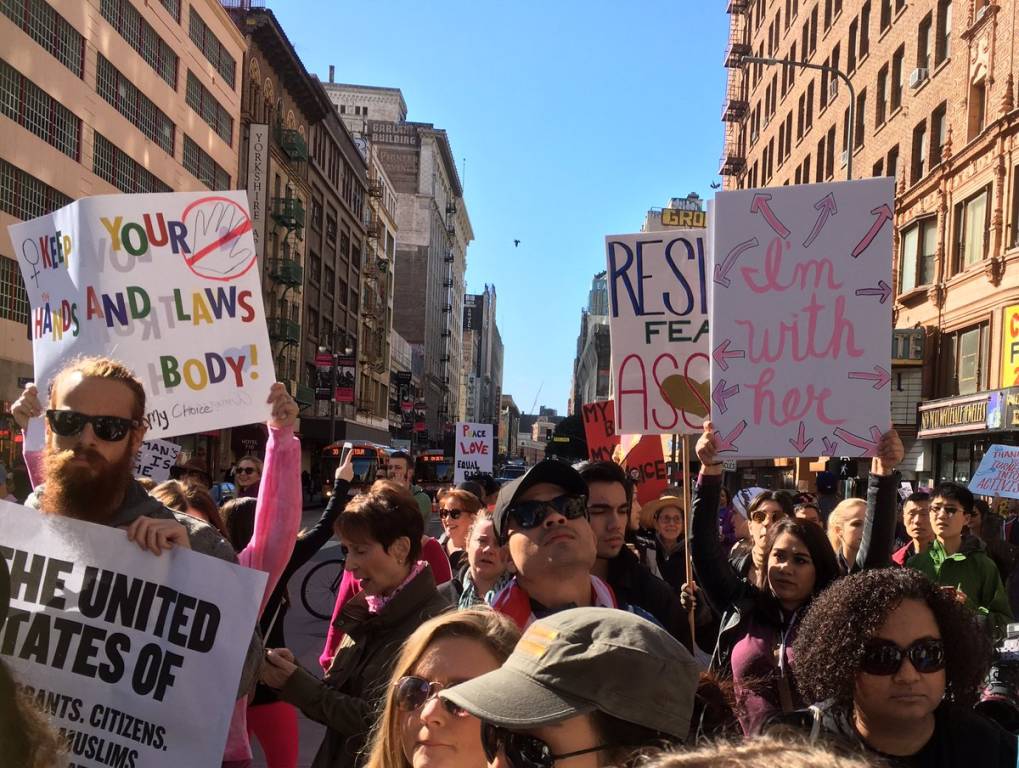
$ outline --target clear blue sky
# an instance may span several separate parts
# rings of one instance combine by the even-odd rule
[[[693,191],[709,198],[722,146],[723,126],[719,119],[725,84],[724,53],[729,25],[724,3],[635,0],[512,0],[375,0],[360,2],[269,2],[309,71],[326,80],[329,64],[335,64],[337,81],[400,88],[408,105],[408,119],[432,123],[447,130],[459,168],[466,157],[465,198],[476,239],[468,248],[467,292],[480,292],[486,282],[497,286],[497,320],[505,346],[504,393],[511,394],[523,412],[529,410],[541,385],[539,402],[566,412],[580,314],[594,273],[604,268],[604,235],[638,231],[647,209]]]

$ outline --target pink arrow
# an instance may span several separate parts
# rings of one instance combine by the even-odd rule
[[[716,347],[713,353],[713,359],[722,371],[728,370],[727,358],[745,358],[746,354],[744,350],[737,350],[727,351],[731,342],[729,339],[725,339]]]
[[[825,451],[825,455],[830,456],[834,456],[838,446],[838,441],[829,440],[826,436],[822,438],[824,446]]]
[[[830,193],[817,202],[813,207],[820,212],[813,228],[809,236],[803,243],[804,248],[809,247],[819,235],[829,217],[838,213],[833,193]]]
[[[838,437],[848,444],[861,449],[865,451],[859,455],[873,457],[877,455],[877,451],[882,435],[880,428],[876,426],[871,426],[870,430],[871,434],[871,440],[865,439],[838,426],[834,431],[834,435]]]
[[[713,402],[719,407],[721,413],[725,413],[727,409],[726,401],[732,397],[739,393],[740,389],[739,385],[734,385],[726,389],[726,380],[720,379],[713,390],[712,397]]]
[[[730,281],[727,276],[729,272],[733,267],[737,259],[746,251],[759,245],[758,238],[753,238],[735,246],[728,254],[721,264],[716,264],[714,268],[714,282],[725,287],[729,287]]]
[[[877,288],[863,288],[855,290],[855,295],[860,296],[879,296],[879,303],[884,304],[890,298],[892,291],[891,287],[883,280],[879,280]]]
[[[891,379],[890,373],[881,366],[874,365],[874,373],[864,372],[849,372],[848,378],[853,379],[874,381],[873,389],[880,389],[888,385]]]
[[[876,208],[870,212],[877,217],[866,234],[855,247],[852,252],[852,257],[857,258],[866,250],[882,228],[885,222],[890,221],[893,217],[893,213],[891,209],[886,203]]]
[[[805,425],[803,421],[800,421],[796,439],[790,438],[789,439],[790,444],[795,448],[798,453],[802,454],[814,439],[812,438],[806,439],[805,434]]]
[[[721,453],[737,451],[739,447],[734,444],[747,426],[747,420],[741,420],[728,435],[722,437],[719,432],[715,432],[717,439],[717,452]]]
[[[778,218],[770,208],[768,202],[772,198],[771,194],[765,193],[756,193],[753,198],[750,210],[751,213],[760,213],[764,218],[768,224],[779,237],[784,238],[788,237],[790,232]]]

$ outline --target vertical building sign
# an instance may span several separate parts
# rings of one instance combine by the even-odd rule
[[[336,355],[337,376],[336,381],[335,400],[339,403],[355,403],[356,358],[355,354],[345,355]]]
[[[266,191],[268,152],[268,124],[250,124],[249,129],[248,158],[247,165],[247,191],[257,260],[261,263],[264,253],[264,243],[267,213],[266,208]]]
[[[1001,387],[1008,388],[1019,386],[1019,305],[1012,305],[1005,308],[1004,313],[1002,335],[1002,362]]]

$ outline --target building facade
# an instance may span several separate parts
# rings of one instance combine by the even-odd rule
[[[469,294],[465,296],[463,314],[463,367],[461,379],[463,393],[459,420],[491,424],[498,430],[501,402],[503,347],[496,319],[496,286],[486,285],[482,294]]]
[[[26,330],[28,315],[27,297],[7,233],[7,225],[43,215],[81,197],[100,194],[232,189],[237,184],[239,128],[245,42],[220,4],[211,0],[163,0],[147,4],[124,0],[96,0],[80,3],[34,1],[0,3],[0,38],[5,42],[0,57],[0,253],[0,400],[9,406],[32,376],[32,353]],[[18,459],[14,425],[7,416],[0,416],[0,459],[10,468]],[[184,447],[204,460],[213,461],[221,443],[211,434]]]
[[[611,394],[611,349],[608,319],[608,295],[606,271],[601,271],[593,277],[587,306],[581,311],[581,325],[577,340],[577,347],[573,375],[573,388],[570,400],[572,414],[579,414],[584,404],[609,398]]]
[[[721,168],[728,188],[749,188],[845,179],[850,158],[855,177],[888,176],[896,178],[894,277],[893,420],[907,444],[906,476],[917,481],[968,480],[989,443],[1007,439],[1009,390],[1015,385],[1019,348],[1012,348],[1019,326],[1012,323],[1019,297],[1019,114],[1016,110],[1016,3],[946,0],[909,3],[899,0],[793,2],[730,0],[730,42],[725,57],[729,81],[723,113],[726,139]],[[824,64],[848,74],[856,97],[850,112],[848,88],[824,72],[741,62],[745,54]]]
[[[500,414],[498,436],[498,455],[505,461],[519,456],[519,433],[520,411],[512,396],[503,394],[500,398]]]

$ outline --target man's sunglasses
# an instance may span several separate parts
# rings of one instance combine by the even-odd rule
[[[253,474],[258,471],[255,467],[240,467],[236,469],[236,473],[241,474]]]
[[[605,744],[563,754],[554,754],[547,743],[536,737],[511,731],[483,720],[481,728],[481,739],[484,752],[489,764],[493,763],[501,749],[511,768],[553,768],[556,761],[603,750],[612,745]]]
[[[441,519],[446,519],[447,517],[453,520],[458,520],[464,512],[458,509],[441,509],[438,514]]]
[[[79,434],[87,424],[91,423],[94,434],[100,439],[109,442],[117,442],[123,440],[133,428],[141,427],[141,421],[113,416],[91,416],[75,411],[50,409],[46,411],[47,421],[54,433],[62,437],[69,437]]]
[[[587,503],[587,497],[582,495],[565,495],[546,501],[526,501],[515,504],[507,509],[507,517],[512,518],[521,529],[528,530],[535,528],[541,525],[551,512],[555,512],[570,520],[582,517],[589,519],[589,513]]]
[[[399,679],[395,685],[395,692],[394,697],[396,705],[402,710],[410,712],[418,709],[425,705],[429,700],[437,696],[439,691],[443,689],[443,684],[429,681],[417,676],[404,676]],[[455,717],[464,717],[468,715],[466,711],[445,698],[439,697],[440,701],[448,712]]]
[[[897,673],[901,667],[904,659],[908,658],[916,671],[925,674],[939,671],[945,668],[945,650],[943,640],[934,638],[925,638],[912,642],[905,650],[889,640],[872,640],[865,648],[860,668],[864,673],[880,676],[888,676]]]

